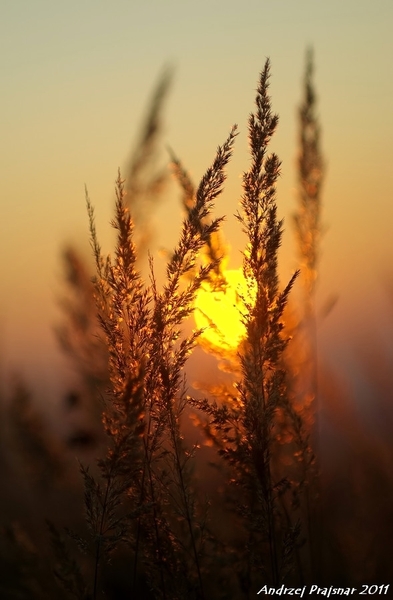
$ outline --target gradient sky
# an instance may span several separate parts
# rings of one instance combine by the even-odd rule
[[[231,265],[240,265],[241,240],[233,215],[238,206],[242,172],[248,168],[247,141],[247,117],[253,105],[258,76],[268,55],[271,60],[271,91],[273,108],[280,116],[279,129],[271,145],[283,162],[278,194],[279,214],[287,220],[280,268],[284,282],[296,264],[290,218],[295,206],[296,111],[300,100],[306,47],[314,46],[316,68],[315,81],[327,168],[323,218],[327,230],[323,243],[319,296],[321,305],[331,294],[338,294],[340,300],[320,331],[322,345],[333,359],[345,354],[355,334],[382,330],[391,318],[383,285],[392,272],[393,128],[392,104],[393,92],[393,3],[389,0],[272,1],[178,0],[135,2],[129,0],[68,2],[16,0],[2,5],[0,23],[0,58],[2,78],[0,159],[1,189],[0,251],[2,257],[0,309],[0,359],[3,376],[19,369],[41,392],[62,381],[61,360],[51,328],[62,319],[55,303],[62,291],[61,248],[69,241],[88,251],[88,226],[84,197],[85,183],[96,210],[98,234],[106,251],[111,249],[110,217],[113,204],[113,184],[119,167],[124,168],[136,138],[147,100],[165,64],[172,64],[176,70],[174,84],[167,102],[164,142],[172,147],[197,181],[212,161],[217,146],[225,140],[233,123],[238,123],[240,129],[224,195],[218,202],[216,214],[228,214],[225,232],[231,247]],[[181,215],[177,189],[156,216],[156,248],[174,246]]]

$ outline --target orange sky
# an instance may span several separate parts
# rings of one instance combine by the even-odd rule
[[[231,247],[231,266],[240,266],[241,238],[233,214],[238,208],[242,172],[248,168],[247,141],[247,117],[252,108],[258,75],[268,55],[272,65],[271,91],[274,110],[280,114],[280,126],[271,146],[283,161],[277,201],[280,215],[286,219],[281,268],[285,282],[296,264],[290,218],[295,206],[296,109],[299,104],[306,46],[314,45],[316,66],[315,83],[318,95],[323,148],[327,163],[323,219],[328,229],[323,242],[319,296],[321,304],[332,294],[340,296],[337,306],[320,332],[322,346],[334,362],[334,347],[345,348],[359,331],[383,329],[388,321],[388,303],[382,288],[392,265],[391,202],[393,195],[392,43],[393,6],[390,0],[317,3],[311,0],[266,2],[262,1],[168,2],[131,3],[127,1],[54,4],[48,0],[7,4],[0,25],[2,81],[1,197],[0,250],[3,258],[0,306],[0,357],[3,379],[17,369],[42,392],[65,385],[61,359],[50,328],[61,319],[54,300],[61,295],[60,249],[69,241],[88,251],[88,226],[84,198],[84,183],[96,208],[98,233],[105,250],[112,248],[109,224],[117,167],[125,168],[149,95],[165,62],[175,66],[175,80],[167,104],[164,143],[171,145],[197,182],[214,157],[215,150],[226,138],[233,123],[238,123],[240,130],[224,196],[218,201],[217,214],[228,214],[224,232]],[[178,191],[172,186],[169,197],[156,216],[156,250],[174,245],[181,216]]]

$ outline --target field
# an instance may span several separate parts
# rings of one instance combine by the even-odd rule
[[[315,300],[324,230],[322,201],[326,170],[313,76],[313,54],[308,51],[303,82],[303,98],[298,113],[297,197],[292,226],[295,233],[298,268],[284,283],[279,279],[279,252],[284,232],[276,186],[282,163],[269,148],[279,123],[270,94],[270,60],[265,61],[258,81],[254,109],[248,120],[250,162],[242,177],[242,193],[236,218],[242,229],[245,241],[240,269],[227,269],[229,250],[223,231],[223,201],[227,167],[236,149],[237,126],[229,131],[197,186],[172,148],[169,170],[154,169],[155,150],[161,142],[162,111],[171,80],[170,71],[165,72],[156,89],[139,144],[124,177],[119,169],[115,184],[116,199],[112,223],[117,239],[111,257],[102,253],[93,200],[85,190],[94,272],[75,246],[64,251],[65,290],[58,339],[78,374],[78,389],[70,389],[62,409],[65,426],[56,437],[35,404],[28,386],[18,382],[2,407],[2,467],[3,473],[0,591],[4,599],[97,598],[232,600],[254,598],[263,587],[341,586],[361,589],[362,584],[388,585],[393,573],[388,547],[393,534],[391,455],[391,376],[387,357],[364,353],[364,376],[374,392],[373,415],[379,415],[381,428],[358,412],[345,386],[319,359],[317,339],[319,323],[328,321],[333,301],[318,315]],[[149,222],[170,174],[178,183],[183,214],[179,237],[165,257],[166,267],[159,273],[157,258],[148,252],[153,234]]]

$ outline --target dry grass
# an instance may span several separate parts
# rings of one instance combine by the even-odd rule
[[[45,434],[24,390],[18,390],[8,418],[25,443],[31,468],[22,474],[26,488],[39,472],[41,491],[27,513],[41,517],[49,478],[62,480],[48,511],[47,543],[32,541],[27,518],[25,528],[15,523],[5,529],[1,591],[4,597],[15,599],[73,598],[95,600],[101,597],[176,600],[240,600],[254,597],[262,585],[350,582],[361,561],[367,562],[368,576],[383,575],[366,551],[355,551],[353,537],[358,521],[354,520],[344,535],[324,541],[320,520],[327,500],[334,504],[341,498],[348,513],[350,504],[340,486],[333,490],[320,485],[314,457],[318,447],[313,424],[317,402],[314,295],[320,249],[323,166],[309,54],[300,119],[299,194],[295,223],[302,274],[296,272],[282,289],[278,276],[278,253],[283,231],[276,200],[276,183],[281,167],[277,155],[269,153],[269,144],[278,124],[269,95],[270,64],[267,60],[259,80],[254,111],[249,118],[250,168],[243,176],[243,192],[237,217],[248,239],[243,255],[243,275],[255,294],[253,302],[243,297],[243,320],[247,334],[234,353],[220,352],[231,368],[235,385],[213,389],[206,399],[191,398],[185,375],[186,365],[202,332],[184,333],[186,320],[192,315],[198,289],[205,283],[225,292],[224,244],[220,229],[222,218],[213,217],[214,204],[220,199],[237,132],[234,126],[197,187],[193,184],[179,159],[171,152],[173,170],[181,187],[184,216],[178,241],[168,259],[163,287],[158,288],[153,257],[149,258],[149,276],[144,277],[139,258],[145,254],[148,239],[140,234],[150,228],[141,207],[146,198],[158,199],[166,177],[154,168],[157,144],[161,128],[160,111],[171,79],[165,73],[158,87],[125,182],[118,171],[113,227],[117,237],[113,256],[103,256],[95,226],[93,205],[85,191],[96,275],[91,283],[87,267],[75,249],[68,249],[65,256],[70,294],[63,304],[67,320],[58,333],[64,347],[75,362],[83,383],[79,395],[70,394],[67,407],[71,413],[85,403],[86,424],[67,439],[62,452]],[[194,410],[206,442],[221,486],[206,499],[198,487],[199,445],[185,437],[187,415]],[[370,464],[352,483],[363,492],[369,480],[391,493],[391,479],[372,469],[371,448],[367,448]],[[302,310],[292,328],[285,326],[284,316],[296,278],[304,291]],[[354,514],[373,525],[383,528],[379,519],[370,517],[375,497],[370,494]],[[83,486],[78,488],[71,476],[70,449],[80,455],[79,471]],[[353,552],[345,574],[334,555],[342,544]],[[339,513],[336,522],[330,514],[331,531],[349,514]],[[330,393],[332,407],[343,392],[336,389]],[[387,458],[380,447],[378,464]],[[359,446],[361,427],[353,434]],[[301,346],[303,362],[294,355]],[[365,534],[365,544],[377,541]],[[387,520],[392,514],[383,506]],[[345,414],[346,423],[355,417]],[[356,463],[355,453],[348,462]]]

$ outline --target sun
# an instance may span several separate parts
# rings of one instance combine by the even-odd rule
[[[242,319],[246,309],[245,302],[253,304],[255,300],[255,286],[249,285],[244,277],[242,269],[224,271],[214,282],[208,281],[204,282],[199,290],[196,298],[194,316],[197,328],[205,328],[202,334],[203,338],[215,347],[228,350],[236,349],[246,334],[246,329]]]

